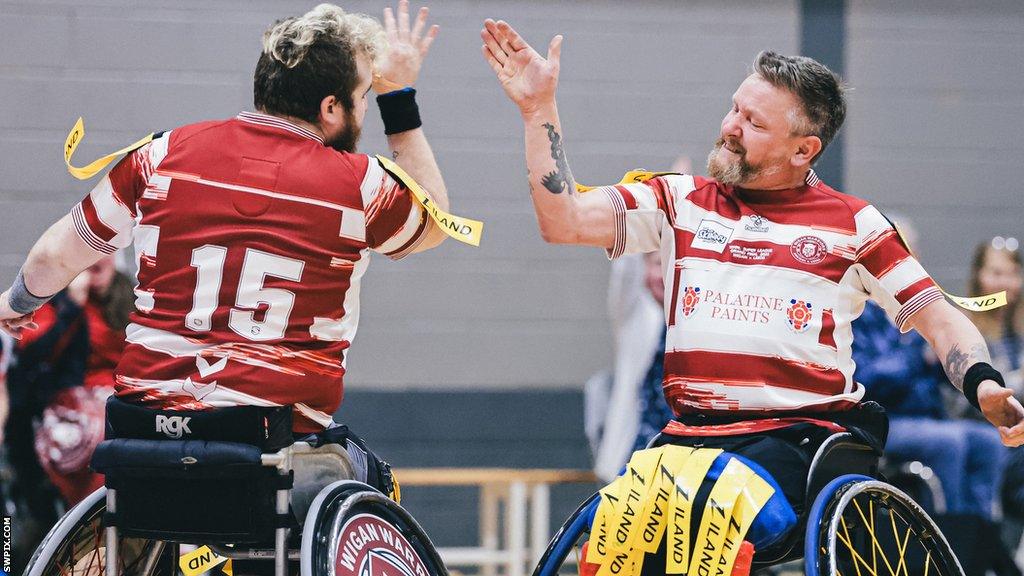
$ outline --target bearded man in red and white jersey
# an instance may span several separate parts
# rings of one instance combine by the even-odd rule
[[[411,28],[407,1],[401,0],[396,19],[390,8],[385,10],[385,27],[373,18],[324,3],[302,16],[281,20],[266,31],[254,78],[255,112],[243,112],[234,118],[192,124],[162,133],[121,160],[72,211],[47,230],[32,249],[12,288],[0,295],[1,326],[15,337],[32,324],[32,312],[102,256],[133,244],[139,268],[135,310],[126,329],[127,344],[115,374],[118,399],[153,409],[197,410],[237,406],[294,406],[294,433],[315,433],[333,426],[332,415],[342,402],[345,356],[358,327],[360,282],[373,251],[397,259],[438,246],[445,237],[407,187],[375,158],[355,152],[371,86],[375,89],[392,153],[400,167],[419,182],[439,208],[448,209],[447,191],[420,122],[413,86],[438,27],[426,27],[427,9],[421,9]]]
[[[902,330],[918,329],[941,358],[950,379],[999,431],[1006,446],[1024,444],[1024,410],[991,366],[984,340],[966,317],[945,301],[940,290],[911,254],[887,219],[869,203],[830,188],[817,177],[811,167],[841,126],[845,115],[844,91],[837,76],[813,59],[763,52],[756,58],[753,73],[737,88],[708,161],[709,178],[690,175],[665,175],[579,194],[569,167],[555,100],[562,36],[555,36],[544,59],[506,23],[487,20],[481,33],[483,54],[524,119],[530,191],[543,237],[548,242],[605,247],[611,259],[625,253],[661,251],[667,331],[663,388],[677,418],[664,430],[675,443],[723,448],[746,455],[770,471],[796,510],[802,509],[807,468],[818,442],[844,421],[884,444],[885,425],[862,415],[863,387],[853,381],[851,321],[860,314],[868,298],[878,302]]]

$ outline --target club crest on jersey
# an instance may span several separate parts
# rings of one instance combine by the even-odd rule
[[[798,238],[791,244],[791,253],[795,259],[805,264],[817,264],[824,260],[827,250],[827,246],[824,241],[815,236],[806,235]]]
[[[813,318],[812,307],[811,303],[801,300],[791,299],[791,305],[786,312],[788,324],[791,330],[797,333],[805,332],[808,329]]]
[[[360,514],[348,520],[341,530],[337,543],[337,550],[334,574],[338,576],[431,576],[416,550],[395,527],[381,518],[368,514]]]
[[[695,310],[700,300],[699,292],[702,290],[698,287],[686,286],[684,289],[684,294],[682,300],[682,312],[685,317],[689,317]]]
[[[702,220],[695,233],[694,239],[690,246],[695,248],[722,253],[731,238],[733,233],[733,229],[717,221],[708,219]]]

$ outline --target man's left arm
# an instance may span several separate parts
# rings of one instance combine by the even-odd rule
[[[929,304],[908,319],[907,324],[916,330],[928,341],[939,358],[951,383],[967,397],[998,430],[1003,443],[1008,446],[1024,446],[1024,407],[1000,381],[1002,376],[989,365],[991,360],[986,343],[978,330],[965,315],[944,300],[938,300]]]
[[[68,213],[44,233],[32,248],[13,286],[0,295],[0,329],[19,339],[23,329],[33,327],[33,315],[35,310],[67,285],[84,270],[102,258],[104,254],[92,248],[76,230],[72,215]]]
[[[420,184],[438,208],[448,212],[449,204],[446,187],[432,150],[421,126],[413,86],[417,80],[423,62],[438,31],[437,25],[426,28],[428,11],[425,7],[420,9],[410,29],[408,1],[402,0],[398,8],[397,21],[390,7],[384,10],[384,26],[389,45],[386,60],[374,76],[373,86],[385,125],[389,148],[396,163]],[[420,252],[436,247],[448,237],[444,232],[428,218],[428,229],[425,237],[411,252]]]

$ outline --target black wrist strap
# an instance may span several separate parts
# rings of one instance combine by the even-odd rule
[[[1000,372],[987,363],[979,362],[972,365],[965,373],[963,387],[963,392],[969,403],[980,411],[980,407],[977,394],[978,387],[982,381],[989,380],[994,381],[1005,388],[1005,382]]]
[[[403,88],[403,89],[376,96],[376,100],[381,113],[386,135],[392,135],[421,127],[422,123],[415,98],[416,90],[412,88]]]

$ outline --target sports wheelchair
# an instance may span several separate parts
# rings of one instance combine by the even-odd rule
[[[812,461],[808,475],[805,511],[788,537],[779,543],[755,552],[751,572],[803,559],[806,576],[893,576],[908,575],[963,576],[961,565],[937,526],[918,504],[900,490],[878,479],[878,454],[873,448],[857,440],[848,431],[830,435],[819,447]],[[581,504],[556,533],[536,566],[533,576],[557,576],[571,551],[586,540],[601,496],[596,493]]]
[[[290,408],[237,407],[205,412],[175,412],[148,410],[111,399],[107,406],[107,439],[97,448],[92,461],[93,468],[105,474],[105,487],[87,497],[57,522],[35,552],[26,569],[26,576],[178,576],[182,545],[207,546],[210,553],[189,568],[199,567],[204,560],[226,558],[234,562],[233,573],[315,576],[367,576],[387,573],[405,576],[445,576],[447,572],[432,543],[414,519],[393,500],[370,485],[350,478],[366,477],[367,451],[347,449],[345,444],[293,440]],[[218,575],[224,568],[218,565],[209,573]]]

